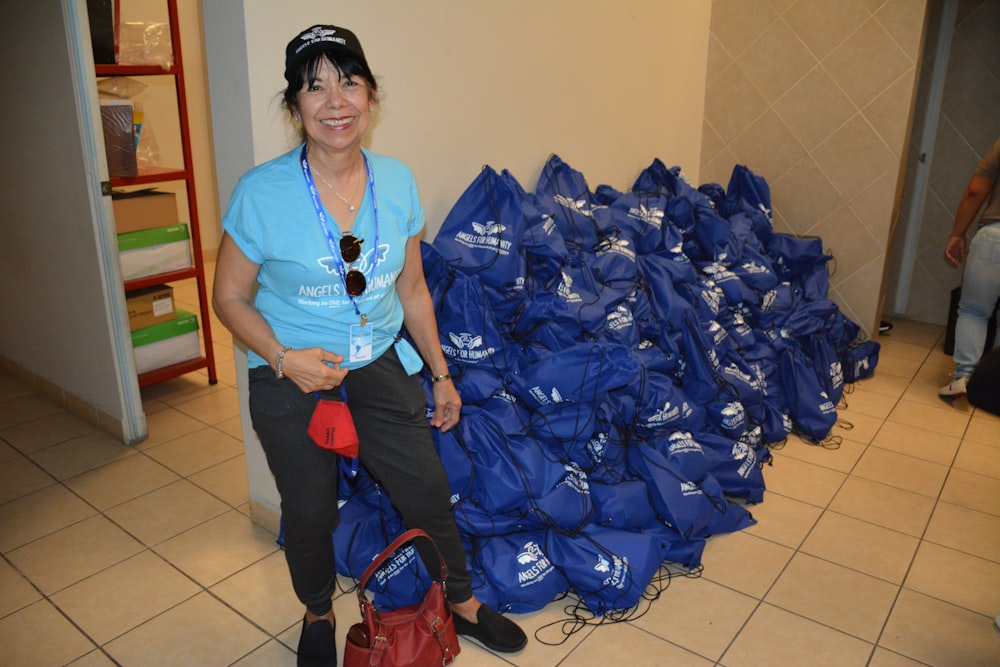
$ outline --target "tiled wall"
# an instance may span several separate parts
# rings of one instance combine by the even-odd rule
[[[727,184],[733,165],[742,163],[767,180],[771,188],[775,229],[789,233],[820,236],[833,256],[830,297],[869,333],[878,324],[880,295],[889,244],[891,223],[898,200],[924,22],[925,0],[713,0],[700,181]]]
[[[922,127],[920,110],[928,104],[929,79],[936,61],[932,52],[921,66],[917,108],[909,152],[906,185],[902,202],[901,225],[910,219],[911,208],[917,207],[913,193],[917,159],[922,152],[930,154],[929,177],[923,208],[914,217],[919,234],[909,282],[909,291],[902,306],[896,307],[896,297],[901,273],[905,270],[902,230],[895,235],[885,304],[887,313],[919,321],[942,324],[947,321],[950,291],[962,282],[962,272],[945,261],[943,254],[961,195],[979,159],[1000,135],[1000,0],[963,0],[959,4],[951,41],[935,141],[932,147],[920,147],[919,142]],[[928,12],[928,42],[932,41],[942,20],[942,2],[932,2]]]

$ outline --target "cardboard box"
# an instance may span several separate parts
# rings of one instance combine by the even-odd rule
[[[112,200],[116,230],[118,234],[160,227],[173,226],[179,223],[175,193],[163,192],[152,189],[146,189],[131,192],[113,191]]]
[[[198,335],[198,324],[196,315],[179,309],[174,319],[135,331],[131,334],[137,369],[137,372],[141,373],[200,357],[201,353]]]
[[[187,224],[181,224],[118,234],[119,257],[123,280],[127,280],[179,270],[193,266]]]
[[[110,178],[131,178],[138,176],[133,118],[133,106],[130,101],[121,99],[100,99],[103,133]]]
[[[167,285],[159,285],[128,292],[126,294],[126,302],[129,319],[130,330],[134,331],[174,319],[176,316],[173,297],[173,288]]]

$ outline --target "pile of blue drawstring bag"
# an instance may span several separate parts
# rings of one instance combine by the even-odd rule
[[[450,482],[454,515],[466,547],[478,598],[498,611],[531,612],[566,594],[596,617],[626,613],[659,593],[665,569],[697,571],[708,536],[741,530],[755,522],[748,508],[764,499],[763,466],[771,461],[770,447],[792,433],[816,444],[830,438],[845,385],[873,374],[880,348],[828,298],[829,276],[821,238],[798,238],[773,231],[769,188],[763,178],[737,165],[726,188],[714,183],[695,188],[679,172],[656,159],[625,193],[604,184],[591,191],[583,175],[554,155],[547,160],[533,194],[525,190],[509,172],[484,167],[455,204],[432,243],[422,243],[424,268],[435,306],[442,345],[464,406],[458,427],[433,436]],[[405,527],[377,484],[362,470],[344,463],[340,481],[341,521],[334,536],[338,573],[358,579],[368,563]],[[411,546],[373,586],[377,605],[398,606],[419,601],[426,573]],[[427,375],[428,416],[433,412],[431,384]]]

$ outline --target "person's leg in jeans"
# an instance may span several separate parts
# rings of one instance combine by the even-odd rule
[[[955,345],[953,357],[955,378],[969,378],[984,352],[988,322],[1000,297],[1000,222],[981,228],[971,242],[966,263],[955,333]]]
[[[250,412],[254,427],[259,437],[281,498],[281,510],[285,541],[284,549],[295,594],[311,613],[321,617],[330,612],[335,584],[335,568],[332,534],[338,519],[337,486],[337,455],[316,445],[306,431],[317,400],[313,394],[305,394],[290,380],[278,380],[269,366],[250,370]]]
[[[422,528],[433,538],[449,569],[448,592],[451,602],[462,602],[472,597],[471,578],[461,540],[451,512],[448,480],[433,443],[426,414],[427,399],[417,379],[406,374],[392,348],[383,357],[369,365],[349,373],[344,384],[360,442],[360,461],[386,490],[393,504],[409,528]],[[433,565],[436,559],[421,540],[413,543],[427,563]]]

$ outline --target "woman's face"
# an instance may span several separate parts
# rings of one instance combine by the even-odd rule
[[[304,84],[297,96],[298,113],[308,142],[336,151],[357,150],[369,126],[372,100],[371,88],[364,79],[358,76],[342,77],[332,63],[324,58],[317,71],[315,80]]]

